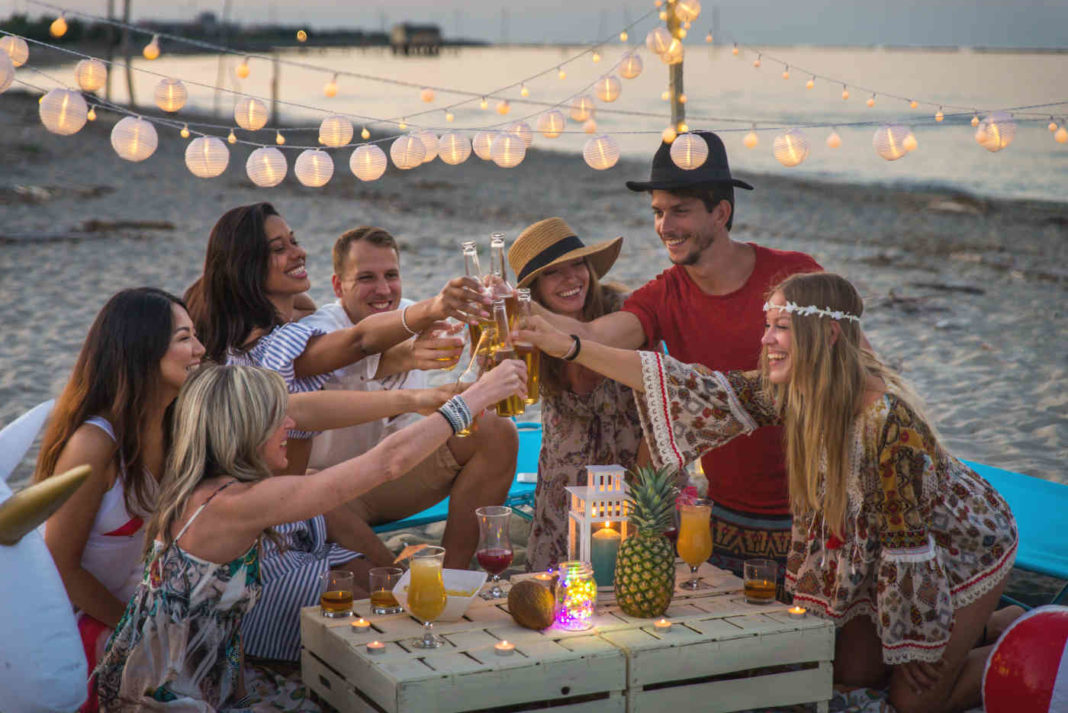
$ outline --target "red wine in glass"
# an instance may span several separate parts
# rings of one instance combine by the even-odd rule
[[[511,563],[513,559],[513,552],[511,549],[499,548],[491,548],[489,549],[479,550],[476,554],[477,560],[484,570],[492,575],[498,575],[506,569]]]

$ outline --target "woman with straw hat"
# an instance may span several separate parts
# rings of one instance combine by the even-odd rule
[[[635,466],[642,433],[631,389],[569,361],[542,356],[541,382],[543,437],[539,460],[535,512],[527,554],[528,570],[543,570],[567,558],[567,493],[564,486],[580,484],[588,464],[619,464],[628,468]],[[622,285],[599,282],[620,255],[622,237],[587,246],[561,218],[544,219],[526,228],[510,248],[508,257],[519,287],[531,289],[531,298],[547,310],[586,322],[619,309],[628,293]]]

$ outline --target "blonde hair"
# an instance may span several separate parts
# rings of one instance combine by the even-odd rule
[[[866,381],[873,376],[883,380],[887,390],[919,413],[919,400],[908,385],[863,344],[860,322],[848,320],[836,320],[816,315],[801,315],[791,314],[791,377],[787,384],[771,384],[768,380],[766,349],[761,355],[761,367],[765,388],[774,395],[783,419],[786,460],[792,510],[796,515],[812,511],[822,511],[824,520],[832,532],[842,536],[848,511],[848,479],[853,446],[853,428],[862,407]],[[824,272],[793,275],[771,290],[768,297],[780,291],[788,302],[862,316],[863,301],[852,284],[839,275]],[[832,339],[834,328],[840,329],[837,339]]]
[[[192,494],[203,480],[225,475],[242,482],[254,482],[272,476],[261,452],[268,439],[283,424],[288,395],[283,378],[275,372],[251,366],[204,366],[187,379],[180,392],[175,406],[173,440],[162,481],[157,510],[146,531],[146,553],[151,551],[154,540],[159,539],[166,548],[173,543],[172,526],[181,517]]]

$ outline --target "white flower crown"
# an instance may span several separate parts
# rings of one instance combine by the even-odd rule
[[[763,307],[764,311],[775,309],[789,313],[796,313],[802,316],[808,316],[815,315],[824,317],[828,317],[835,320],[847,320],[860,322],[860,317],[856,315],[838,310],[831,310],[824,308],[819,308],[814,305],[800,306],[793,302],[788,302],[782,305],[779,305],[766,302]]]

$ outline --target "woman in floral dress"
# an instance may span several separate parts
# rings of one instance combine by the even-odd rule
[[[680,466],[705,451],[765,425],[783,424],[794,522],[786,585],[797,601],[838,626],[834,667],[836,683],[873,688],[889,687],[890,702],[899,712],[963,710],[980,704],[979,685],[989,650],[983,635],[1015,557],[1018,535],[1008,504],[985,481],[944,449],[907,386],[866,348],[859,322],[864,305],[852,285],[838,275],[818,273],[792,276],[775,289],[767,302],[762,371],[720,373],[653,354],[628,352],[583,342],[577,361],[631,386],[638,395],[639,410],[655,464]],[[540,321],[535,332],[520,334],[551,354],[571,348],[572,339]]]

